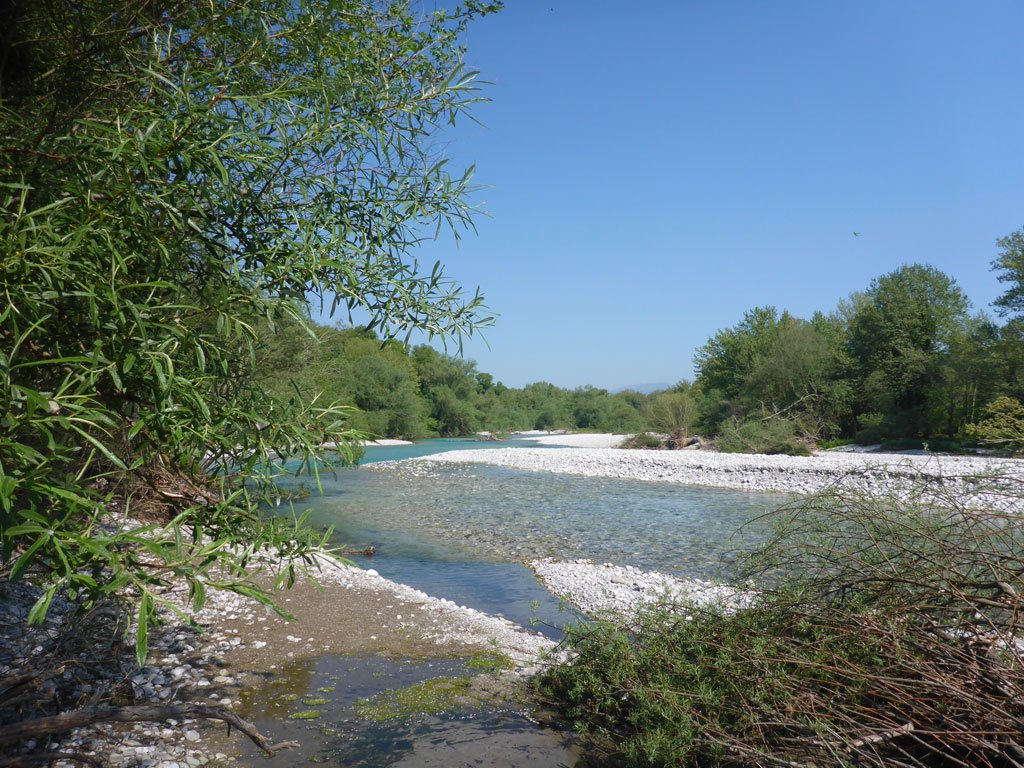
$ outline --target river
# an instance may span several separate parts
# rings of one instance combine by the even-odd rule
[[[765,536],[757,518],[786,500],[780,495],[524,471],[482,465],[448,466],[414,462],[373,466],[382,462],[449,450],[531,444],[524,440],[488,444],[466,439],[425,441],[412,446],[369,447],[361,465],[322,478],[323,496],[315,493],[294,507],[297,514],[309,511],[311,524],[334,527],[336,544],[346,549],[377,548],[374,557],[352,556],[359,566],[374,568],[384,577],[522,624],[538,619],[537,628],[556,638],[573,615],[542,587],[524,561],[537,557],[584,558],[702,578],[726,578],[734,572],[739,555]],[[304,758],[332,765],[489,765],[494,766],[601,765],[602,758],[579,748],[566,733],[539,726],[513,708],[479,707],[371,723],[355,709],[356,699],[453,673],[449,664],[328,656],[311,668],[296,671],[301,681],[292,687],[303,697],[330,687],[328,724],[318,723],[301,734]],[[272,711],[260,724],[280,738],[295,738],[297,725],[272,718]]]

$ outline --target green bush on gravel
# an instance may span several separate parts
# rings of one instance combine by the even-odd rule
[[[724,426],[716,444],[719,450],[726,453],[777,454],[800,456],[810,456],[810,451],[806,442],[798,437],[797,427],[792,421],[781,418],[772,418],[764,420],[734,421]]]
[[[538,682],[540,692],[576,726],[638,766],[1005,766],[1018,764],[1024,747],[1024,660],[1021,644],[1024,615],[1024,524],[1020,488],[1002,478],[977,480],[1002,496],[1009,509],[995,513],[966,508],[956,498],[908,497],[906,493],[874,498],[835,490],[774,513],[779,533],[755,556],[742,576],[760,584],[756,607],[736,612],[663,604],[640,614],[638,626],[630,631],[605,623],[581,623],[568,630],[565,645],[577,654],[572,661],[553,668]]]

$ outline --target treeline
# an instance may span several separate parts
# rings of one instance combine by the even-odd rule
[[[1002,325],[985,312],[969,313],[970,303],[954,279],[931,266],[912,264],[874,279],[865,291],[855,293],[829,313],[817,312],[808,320],[765,306],[749,310],[737,325],[717,332],[695,354],[696,381],[681,383],[674,392],[660,397],[671,400],[673,407],[661,409],[669,418],[662,428],[717,436],[720,450],[800,453],[811,442],[854,440],[860,443],[930,441],[933,447],[956,440],[1019,446],[1024,422],[1024,310],[1021,285],[1024,274],[1024,236],[1020,231],[998,242],[1003,252],[992,264],[1011,288],[994,303],[998,315],[1010,318]]]
[[[362,328],[337,328],[310,323],[308,330],[296,322],[277,327],[275,334],[262,334],[264,345],[259,366],[263,387],[273,396],[300,402],[316,396],[324,403],[341,403],[357,408],[351,415],[351,427],[382,437],[399,438],[469,435],[479,431],[502,432],[536,429],[567,429],[625,433],[644,429],[647,397],[631,391],[615,394],[590,386],[567,390],[542,381],[515,390],[495,381],[492,375],[477,370],[475,362],[445,354],[426,344],[411,346],[397,340],[382,341],[373,331]]]
[[[300,402],[312,397],[353,406],[351,426],[377,436],[410,438],[538,429],[563,429],[626,433],[649,431],[670,435],[676,448],[700,436],[727,452],[806,453],[812,445],[849,441],[911,445],[925,441],[937,449],[955,448],[957,443],[993,444],[1016,450],[1024,443],[1024,229],[997,242],[1003,251],[992,264],[1009,288],[993,305],[1004,323],[983,311],[971,313],[971,303],[953,278],[930,266],[912,263],[879,277],[831,310],[802,319],[768,305],[748,310],[737,325],[716,332],[694,355],[695,379],[649,395],[627,390],[616,394],[590,386],[567,390],[542,381],[518,389],[508,388],[468,360],[442,353],[428,345],[411,346],[396,340],[381,340],[372,330],[289,323],[263,335],[262,384],[271,395]]]

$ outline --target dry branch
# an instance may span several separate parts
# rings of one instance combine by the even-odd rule
[[[41,735],[50,735],[101,722],[161,722],[171,719],[199,718],[220,720],[239,730],[261,749],[270,754],[298,746],[297,742],[272,743],[259,733],[255,726],[225,707],[196,704],[182,704],[174,705],[149,704],[128,707],[101,706],[87,707],[51,716],[37,718],[0,727],[0,744]]]
[[[47,762],[51,763],[58,760],[75,761],[101,768],[105,768],[105,760],[96,756],[73,752],[32,752],[34,753],[0,758],[0,768],[25,768]]]

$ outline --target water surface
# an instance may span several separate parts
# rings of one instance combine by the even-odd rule
[[[520,623],[530,620],[535,600],[539,604],[537,614],[546,622],[562,624],[557,602],[537,582],[522,562],[541,557],[564,559],[586,558],[698,578],[726,579],[734,575],[740,556],[764,539],[767,530],[757,519],[788,500],[784,495],[661,483],[536,472],[485,465],[436,465],[425,462],[407,462],[378,469],[371,465],[342,470],[323,481],[324,496],[313,495],[295,507],[298,512],[309,510],[312,524],[334,527],[337,541],[350,549],[376,546],[376,557],[356,560],[360,566],[376,568],[383,576],[491,613],[500,613]],[[374,462],[416,452],[447,450],[453,445],[470,448],[507,445],[469,440],[428,441],[422,445],[373,448],[367,459]]]
[[[526,471],[483,465],[439,466],[419,461],[373,468],[373,463],[442,451],[533,444],[526,440],[501,443],[463,439],[431,441],[411,446],[368,447],[363,466],[323,477],[323,496],[314,494],[294,507],[296,514],[309,511],[311,524],[334,527],[337,545],[350,549],[376,546],[375,557],[354,557],[361,567],[372,567],[387,578],[523,624],[539,618],[541,631],[558,638],[561,626],[573,617],[542,586],[523,562],[537,557],[586,558],[701,578],[727,578],[734,574],[739,556],[761,541],[766,532],[757,518],[787,501],[782,495]],[[454,661],[394,660],[368,657],[330,657],[285,668],[275,682],[244,703],[258,724],[278,739],[297,738],[303,745],[299,754],[285,753],[260,764],[290,766],[299,760],[341,766],[608,766],[606,756],[582,749],[572,736],[556,727],[543,727],[512,705],[455,706],[440,712],[417,712],[383,721],[368,720],[361,712],[357,700],[445,675],[469,674]],[[294,719],[292,715],[315,706],[322,714],[313,720]]]

